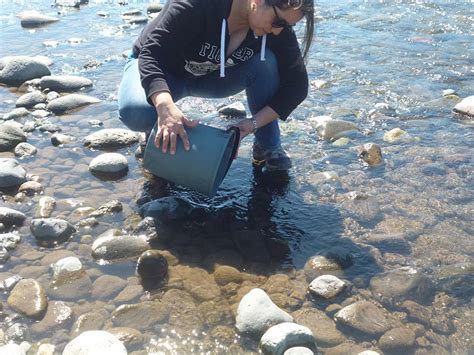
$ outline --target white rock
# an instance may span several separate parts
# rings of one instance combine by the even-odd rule
[[[117,153],[105,153],[100,155],[93,159],[89,165],[89,171],[97,173],[119,173],[128,170],[128,162],[126,157],[121,154]]]
[[[127,351],[124,345],[114,336],[110,333],[105,331],[95,330],[93,331],[87,331],[81,334],[68,343],[63,351],[63,355],[78,355],[82,354],[86,355],[127,355]]]
[[[465,98],[454,107],[454,111],[457,113],[468,115],[470,116],[474,116],[474,96],[470,96]]]
[[[236,322],[236,326],[239,332],[257,335],[257,334],[261,334],[273,325],[284,322],[293,322],[293,317],[275,305],[267,294],[262,289],[256,288],[253,289],[244,296],[240,302],[237,311]]]
[[[331,275],[322,275],[313,280],[309,286],[309,290],[313,293],[319,296],[323,297],[327,299],[331,298],[337,295],[344,289],[345,285],[344,281],[341,280],[335,276]]]
[[[456,93],[455,90],[451,89],[447,89],[442,91],[442,95],[445,96],[454,95]]]
[[[383,140],[389,143],[394,143],[402,139],[403,137],[407,135],[407,132],[399,128],[396,128],[384,133]]]
[[[45,343],[47,344],[42,344],[40,345],[36,354],[37,355],[54,355],[55,353],[55,345]]]
[[[37,149],[29,143],[24,142],[19,144],[15,147],[15,156],[19,158],[29,157],[36,154],[39,150]]]
[[[264,354],[280,355],[283,354],[286,349],[298,346],[308,348],[312,350],[316,350],[316,342],[310,329],[304,326],[289,322],[285,322],[274,326],[267,330],[260,340],[260,348]]]
[[[316,128],[318,133],[323,139],[327,140],[331,140],[337,138],[339,138],[342,133],[350,131],[358,130],[358,126],[353,123],[348,121],[331,119],[327,120],[324,118],[328,116],[322,116],[317,122]]]
[[[83,266],[80,260],[77,257],[72,256],[66,257],[59,260],[55,263],[51,265],[53,273],[53,280],[60,282],[67,279],[72,278],[76,278],[84,275],[84,271]]]

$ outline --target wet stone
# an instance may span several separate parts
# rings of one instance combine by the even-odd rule
[[[242,102],[236,102],[229,105],[227,105],[219,109],[218,112],[222,115],[236,117],[245,117],[246,115],[246,111],[245,107]]]
[[[50,75],[51,73],[46,63],[41,59],[35,57],[19,56],[11,57],[7,62],[0,73],[0,82],[12,86],[17,86],[27,81],[35,78],[39,78],[45,75]]]
[[[113,174],[117,174],[128,171],[128,162],[126,157],[121,154],[117,153],[105,153],[96,157],[91,161],[89,165],[89,169],[92,173]]]
[[[386,142],[391,143],[395,143],[399,141],[407,136],[407,132],[399,128],[395,128],[391,130],[384,133],[383,140]]]
[[[28,327],[26,325],[19,323],[13,323],[6,329],[5,333],[5,337],[7,341],[12,342],[21,342],[29,340],[30,336],[30,332]]]
[[[40,79],[39,84],[42,90],[47,89],[53,90],[59,92],[67,92],[79,90],[83,88],[92,86],[92,81],[86,78],[75,76],[63,75],[65,76],[45,76]]]
[[[343,324],[368,335],[376,335],[381,334],[388,330],[390,326],[386,317],[380,309],[372,303],[368,301],[359,301],[346,307],[345,307],[335,314],[335,318],[337,322]]]
[[[154,325],[163,323],[167,321],[169,316],[169,310],[165,305],[159,302],[144,302],[137,304],[127,304],[119,306],[112,314],[112,321],[115,326],[125,327],[129,327],[140,330],[147,330],[154,326]]]
[[[39,27],[59,21],[59,19],[55,17],[47,15],[41,14],[40,12],[32,10],[33,11],[25,11],[19,15],[21,22],[21,26],[27,28],[34,28]],[[48,75],[47,73],[43,75]]]
[[[113,335],[119,340],[127,347],[139,345],[144,342],[144,337],[141,332],[137,330],[132,328],[122,327],[112,328],[106,330]]]
[[[168,197],[163,197],[144,204],[140,208],[140,215],[143,217],[151,217],[159,220],[163,222],[174,222],[182,220],[190,216],[190,215],[193,210],[193,206],[189,202],[184,199],[178,197],[172,196],[166,196]]]
[[[75,227],[68,222],[64,220],[56,218],[40,218],[38,219],[33,219],[30,225],[31,231],[39,244],[51,245],[63,242],[69,238],[75,231]]]
[[[97,149],[115,149],[128,146],[138,142],[138,135],[137,133],[127,129],[115,128],[110,129],[104,129],[93,133],[84,138],[83,143],[86,147]]]
[[[303,325],[309,328],[316,340],[316,343],[321,346],[328,347],[335,346],[342,343],[346,340],[345,336],[336,328],[336,323],[323,312],[314,308],[303,308],[293,313],[295,323]]]
[[[327,273],[338,275],[342,273],[342,269],[340,265],[334,260],[333,260],[321,255],[317,255],[310,258],[306,263],[304,267],[304,271],[307,281],[310,282],[314,280],[317,277],[324,274],[329,274]]]
[[[351,122],[342,120],[332,119],[327,120],[323,119],[321,120],[313,120],[313,122],[316,122],[316,128],[318,133],[320,137],[326,140],[334,140],[340,138],[347,132],[351,131],[358,130],[357,125]]]
[[[323,297],[327,299],[334,297],[340,293],[345,288],[345,283],[341,280],[335,276],[331,275],[322,275],[313,280],[309,286],[309,290],[314,294],[318,296]]]
[[[117,212],[121,212],[123,208],[123,206],[121,202],[117,200],[112,200],[102,205],[94,211],[89,214],[90,217],[97,217],[102,216],[108,214],[112,214]]]
[[[26,141],[26,136],[22,129],[20,124],[16,122],[12,121],[7,121],[7,122],[0,124],[0,152],[4,152],[13,149],[18,144]]]
[[[12,290],[7,301],[11,308],[24,315],[31,318],[40,318],[46,310],[48,303],[44,289],[38,282],[32,279],[25,279],[19,281]]]
[[[263,290],[256,288],[253,289],[244,296],[240,302],[237,311],[236,322],[236,326],[240,333],[258,336],[265,332],[270,327],[273,325],[284,322],[292,322],[293,318],[289,314],[277,307]]]
[[[299,346],[308,348],[314,351],[317,351],[316,343],[311,330],[306,327],[290,322],[286,322],[271,327],[265,332],[260,341],[259,347],[263,354],[283,354],[284,351],[289,348]]]
[[[30,113],[29,112],[26,108],[22,107],[19,107],[3,115],[2,118],[5,121],[12,120],[24,117],[28,115]]]
[[[11,343],[2,346],[1,344],[0,347],[0,354],[5,355],[26,355],[25,351],[17,344]]]
[[[41,125],[37,128],[42,132],[46,132],[53,133],[62,131],[62,128],[59,126],[55,124],[50,123],[46,123]]]
[[[114,302],[117,304],[129,303],[133,301],[138,299],[143,293],[143,287],[140,285],[130,285],[126,287],[115,297]]]
[[[361,159],[366,163],[371,166],[379,165],[383,162],[382,153],[380,146],[376,144],[372,143],[367,143],[362,146],[358,147],[358,152],[360,160]]]
[[[420,270],[410,267],[402,267],[373,277],[370,282],[370,287],[372,294],[383,302],[389,304],[394,304],[398,302],[402,302],[407,299],[411,299],[423,303],[429,302],[432,298],[434,294],[434,287],[431,281]]]
[[[101,100],[90,96],[79,94],[70,94],[68,95],[62,96],[49,102],[47,106],[47,110],[52,112],[56,114],[62,114],[72,110],[78,109],[85,106],[101,102]]]
[[[432,313],[430,309],[419,304],[415,302],[409,300],[404,302],[403,302],[401,306],[408,314],[409,319],[414,320],[412,321],[418,322],[428,327],[432,326],[431,325]]]
[[[80,260],[76,257],[72,256],[68,256],[59,260],[51,266],[53,273],[52,280],[56,283],[61,283],[66,282],[69,280],[79,278],[85,275],[85,271]]]
[[[304,347],[291,347],[284,352],[283,355],[314,355],[314,353],[311,349]]]
[[[68,323],[72,321],[73,317],[73,313],[71,308],[61,301],[50,301],[46,313],[42,320],[32,325],[31,326],[31,331],[36,334],[42,334],[49,333],[57,329],[62,329]]]
[[[18,244],[21,240],[21,236],[15,233],[11,232],[9,233],[4,233],[0,234],[0,246],[8,250],[13,250]]]
[[[34,181],[27,181],[19,186],[18,191],[24,193],[28,196],[33,196],[33,195],[41,193],[43,189],[42,185],[38,182]]]
[[[26,215],[19,211],[10,208],[4,207],[0,207],[0,223],[1,223],[6,226],[10,226],[14,225],[21,226],[25,220],[26,219]]]
[[[36,215],[36,217],[43,218],[49,218],[54,210],[55,206],[56,206],[56,202],[54,198],[48,196],[44,196],[39,199]]]
[[[92,298],[103,299],[107,300],[111,299],[117,295],[127,284],[127,282],[121,278],[117,276],[109,275],[103,275],[95,280],[92,286]]]
[[[407,240],[405,240],[404,234],[374,234],[370,233],[366,239],[367,243],[373,245],[379,249],[382,253],[387,252],[396,253],[404,255],[410,253],[411,249],[410,245]]]
[[[410,348],[414,346],[415,342],[415,334],[412,330],[405,328],[395,328],[390,330],[383,334],[379,341],[379,345],[382,350],[386,352],[400,352]]]
[[[47,291],[49,296],[58,300],[73,301],[89,297],[91,292],[92,284],[90,277],[87,275],[78,278],[69,279],[59,282],[52,282],[49,287]]]
[[[242,276],[240,272],[240,271],[233,267],[222,265],[224,266],[219,266],[215,269],[214,274],[215,281],[220,285],[225,285],[232,282],[237,283],[241,283],[242,281]]]
[[[148,250],[141,254],[137,262],[137,273],[143,278],[149,278],[162,280],[166,278],[168,274],[168,263],[166,258],[157,250]]]
[[[22,142],[15,146],[14,151],[15,156],[19,158],[23,158],[35,155],[37,152],[37,148],[30,144],[25,142]]]
[[[0,283],[0,291],[6,292],[10,292],[21,279],[22,281],[22,277],[18,275],[15,275],[8,277]],[[1,305],[0,308],[1,310]]]
[[[47,102],[46,101],[46,95],[45,95],[40,91],[32,91],[34,92],[27,93],[18,98],[15,104],[17,106],[15,107],[20,107],[31,108],[38,104]]]
[[[95,353],[100,349],[100,353],[104,354],[127,355],[127,351],[124,345],[113,335],[106,331],[92,330],[93,331],[88,331],[81,334],[68,343],[64,349],[63,354],[64,355],[90,354]]]
[[[474,116],[474,96],[470,96],[465,98],[454,107],[454,112],[470,116]]]
[[[161,11],[163,7],[163,4],[162,4],[155,2],[154,3],[150,3],[147,7],[147,12],[150,13],[157,13]]]
[[[106,231],[102,236],[98,237],[94,242],[92,246],[92,255],[95,259],[112,260],[137,257],[150,248],[146,240],[140,237],[124,235],[122,236],[117,236],[111,235]]]
[[[363,224],[367,224],[375,222],[380,216],[380,206],[377,200],[373,197],[366,197],[368,198],[354,199],[349,199],[342,202],[341,206],[345,209],[349,216],[353,218],[358,222]]]

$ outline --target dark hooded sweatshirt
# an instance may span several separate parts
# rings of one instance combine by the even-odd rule
[[[277,59],[280,78],[280,84],[276,94],[266,103],[284,120],[307,97],[308,81],[306,69],[293,28],[286,28],[277,36],[271,34],[256,38],[250,29],[241,45],[225,60],[225,67],[221,65],[221,50],[226,53],[230,37],[227,27],[227,19],[230,15],[232,0],[169,0],[158,16],[145,27],[133,47],[134,54],[138,56],[141,81],[149,103],[153,94],[160,91],[169,91],[166,79],[166,72],[179,77],[197,77],[220,69],[221,76],[225,75],[225,68],[244,62],[256,55],[265,56],[265,45],[272,50]]]

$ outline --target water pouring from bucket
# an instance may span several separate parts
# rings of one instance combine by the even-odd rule
[[[177,145],[175,154],[163,153],[161,149],[156,147],[154,141],[157,127],[155,126],[149,137],[146,147],[143,160],[143,166],[153,174],[176,184],[181,185],[213,198],[228,171],[236,154],[240,140],[240,130],[236,127],[231,127],[226,130],[200,124],[193,128],[189,128],[187,132],[192,148],[187,152],[181,144]]]

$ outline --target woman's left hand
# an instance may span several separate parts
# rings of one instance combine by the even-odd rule
[[[242,140],[248,135],[254,132],[254,127],[253,123],[251,119],[245,119],[232,126],[238,127],[240,131],[240,140]]]

